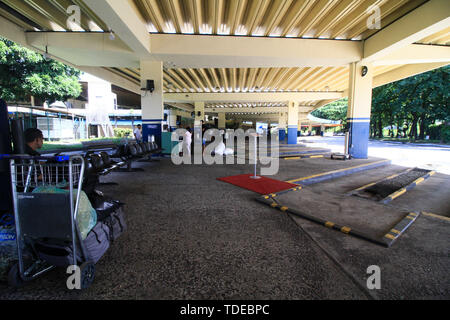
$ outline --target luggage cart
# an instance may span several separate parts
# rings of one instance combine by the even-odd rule
[[[20,286],[57,267],[80,266],[80,289],[85,289],[92,284],[95,274],[95,265],[89,258],[79,230],[76,221],[83,180],[85,161],[81,156],[69,156],[41,157],[17,155],[11,156],[5,155],[1,158],[10,160],[11,178],[15,221],[18,258],[18,262],[9,270],[8,283],[13,286]],[[55,244],[65,244],[71,248],[72,254],[65,265],[52,265],[39,253],[38,246],[41,241],[49,241]],[[31,192],[38,187],[47,187],[66,188],[69,193],[41,193]],[[73,194],[76,186],[77,192]]]

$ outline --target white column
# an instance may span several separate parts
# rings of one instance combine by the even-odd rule
[[[218,114],[218,129],[225,129],[226,127],[226,114],[225,112],[221,112],[219,113]]]
[[[205,116],[204,109],[205,103],[203,102],[195,102],[195,119],[194,126],[201,126],[201,121],[204,121]]]
[[[202,133],[202,126],[201,128],[202,122],[200,121],[204,121],[205,116],[204,111],[204,102],[195,102],[195,115],[193,135],[193,139],[192,139],[194,146],[194,164],[201,164],[202,162],[202,144],[203,140]]]
[[[178,127],[176,121],[177,121],[177,117],[178,113],[176,110],[172,109],[171,108],[168,112],[168,118],[169,126],[171,130],[175,130]]]
[[[348,149],[350,154],[353,158],[368,158],[368,146],[372,96],[373,70],[373,66],[370,64],[363,64],[360,62],[350,64],[349,79],[349,95],[347,119],[349,131]]]
[[[141,79],[141,88],[146,88],[147,84],[147,80],[154,80],[154,92],[146,91],[142,91],[141,97],[142,117],[143,127],[142,129],[144,141],[148,141],[149,137],[154,136],[155,138],[155,142],[161,145],[162,122],[164,118],[163,91],[163,63],[159,61],[145,61],[141,61],[140,65]]]
[[[298,119],[299,108],[299,104],[298,102],[290,101],[288,105],[288,144],[297,144]]]
[[[279,141],[284,141],[286,137],[287,116],[287,113],[280,113],[278,122],[279,136]]]

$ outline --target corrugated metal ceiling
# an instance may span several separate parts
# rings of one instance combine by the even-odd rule
[[[376,31],[367,28],[367,19],[374,13],[367,9],[374,4],[381,8],[381,25],[385,26],[422,4],[426,0],[132,0],[146,24],[149,32],[156,33],[199,34],[261,37],[291,37],[360,40],[365,39]],[[321,91],[344,91],[348,85],[348,67],[337,67],[271,68],[222,68],[194,69],[164,68],[164,92],[258,92]],[[109,32],[108,26],[95,15],[82,0],[0,0],[0,15],[30,31],[86,31]],[[450,37],[450,27],[438,33],[424,39],[418,43],[449,45]],[[78,5],[81,9],[81,26],[66,26],[67,8],[71,5]],[[140,69],[122,68],[106,68],[135,83],[140,83]],[[381,66],[375,68],[375,76],[394,69],[399,66]]]

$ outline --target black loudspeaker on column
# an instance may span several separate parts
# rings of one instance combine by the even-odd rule
[[[147,80],[146,89],[147,90],[151,92],[153,92],[155,87],[154,84],[154,80]]]

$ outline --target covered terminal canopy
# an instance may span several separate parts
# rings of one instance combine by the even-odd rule
[[[0,35],[40,52],[48,52],[52,57],[106,80],[117,86],[142,95],[143,122],[153,126],[161,121],[164,103],[176,105],[191,105],[196,112],[196,124],[208,112],[225,113],[247,108],[278,115],[289,129],[297,125],[302,115],[342,97],[349,97],[349,119],[354,123],[353,134],[365,137],[366,123],[362,129],[360,124],[370,118],[370,100],[372,88],[446,65],[450,62],[450,2],[445,0],[190,0],[0,0]],[[140,89],[146,86],[146,80],[154,80],[154,92],[150,94]]]

